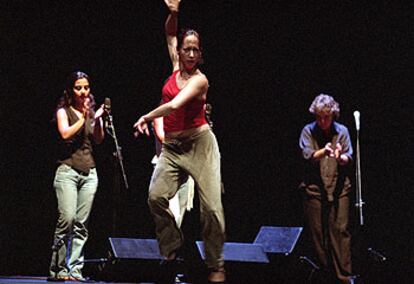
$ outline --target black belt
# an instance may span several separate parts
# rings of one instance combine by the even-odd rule
[[[72,169],[76,171],[79,175],[84,176],[88,176],[89,175],[89,171],[88,173],[74,168],[72,166]],[[94,169],[94,167],[93,167],[89,169]]]

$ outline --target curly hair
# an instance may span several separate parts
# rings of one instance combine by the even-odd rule
[[[309,108],[309,112],[316,115],[318,112],[322,111],[327,110],[332,114],[333,114],[334,118],[339,118],[340,112],[340,110],[339,103],[335,101],[333,97],[327,94],[322,93],[316,97],[315,98]]]

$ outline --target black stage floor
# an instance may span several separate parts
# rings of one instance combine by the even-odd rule
[[[127,284],[153,284],[153,282],[107,282],[91,280],[81,281],[48,281],[47,277],[27,276],[0,276],[0,284],[10,284],[14,283],[23,284],[44,283],[69,283],[73,284],[74,283],[89,283],[104,284],[108,283]],[[180,283],[184,284],[184,282],[177,282],[175,283]]]
[[[284,257],[272,259],[271,263],[267,264],[231,262],[226,263],[227,284],[259,283],[298,284],[302,283],[307,284],[336,284],[336,282],[324,274],[321,274],[306,262],[297,261],[297,257]],[[85,267],[84,276],[89,276],[91,280],[83,281],[49,281],[46,276],[15,275],[6,275],[0,276],[0,284],[8,284],[17,283],[21,284],[46,283],[97,283],[104,284],[108,283],[129,284],[149,284],[156,283],[160,277],[164,280],[165,271],[160,271],[158,262],[121,262],[110,265],[98,270],[91,267]],[[356,265],[359,269],[357,284],[383,284],[396,283],[400,284],[413,283],[413,273],[412,266],[403,265],[402,261],[393,261],[389,260],[382,262],[372,262],[365,260],[360,265]],[[191,284],[206,284],[207,273],[204,269],[203,262],[198,265],[194,264],[184,267],[188,269],[178,270],[178,275],[182,276],[180,281],[171,281],[171,283]]]

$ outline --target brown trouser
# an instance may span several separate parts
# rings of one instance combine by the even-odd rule
[[[316,252],[322,265],[326,267],[330,264],[327,263],[331,260],[335,270],[338,279],[345,283],[349,283],[351,272],[351,236],[348,230],[349,210],[349,195],[344,195],[332,202],[324,201],[315,197],[306,198],[304,202],[304,208],[305,216],[307,220]]]
[[[208,129],[187,138],[177,139],[167,139],[163,144],[162,151],[152,177],[150,186],[148,203],[155,222],[157,238],[161,254],[166,257],[177,251],[183,245],[183,236],[181,230],[177,226],[173,215],[169,208],[169,201],[176,193],[179,188],[187,179],[189,174],[193,178],[200,197],[200,212],[205,253],[207,267],[214,268],[224,266],[222,252],[225,239],[225,224],[221,196],[220,156],[217,141],[212,131]]]

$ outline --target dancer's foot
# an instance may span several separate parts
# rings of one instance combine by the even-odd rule
[[[208,281],[211,283],[225,283],[226,277],[226,273],[224,267],[221,267],[214,269],[210,271],[208,278]]]

